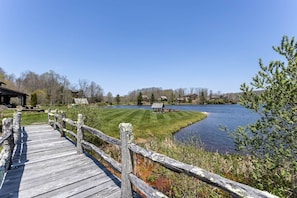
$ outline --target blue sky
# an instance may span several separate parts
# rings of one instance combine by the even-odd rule
[[[108,93],[124,95],[136,89],[152,87],[160,87],[164,89],[170,89],[199,87],[223,93],[234,92],[239,92],[240,84],[250,82],[259,69],[258,59],[262,57],[264,64],[282,58],[272,50],[272,46],[278,46],[283,35],[297,36],[297,18],[296,14],[297,0],[210,0],[206,1],[194,0],[87,0],[0,0],[0,66],[9,74],[15,74],[18,78],[22,72],[31,71],[40,74],[52,70],[68,79],[73,85],[77,85],[79,80],[94,81],[104,89],[104,94]]]

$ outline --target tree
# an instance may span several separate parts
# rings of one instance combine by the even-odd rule
[[[155,97],[153,93],[152,92],[150,100],[150,104],[153,104],[155,101]]]
[[[83,93],[83,97],[87,97],[91,103],[100,102],[102,101],[103,97],[103,90],[100,85],[96,84],[93,80],[89,85],[89,82],[86,80],[79,80],[79,88]]]
[[[137,105],[142,105],[142,100],[143,100],[142,96],[142,92],[139,92],[139,94],[137,98]]]
[[[37,94],[36,93],[32,93],[31,95],[31,99],[30,102],[31,106],[35,107],[37,104]]]
[[[120,103],[120,95],[118,94],[117,93],[116,100],[117,105],[121,104]]]
[[[262,188],[278,195],[288,197],[297,197],[297,104],[297,44],[294,40],[294,36],[291,40],[286,35],[281,40],[281,45],[272,49],[285,58],[286,63],[281,61],[271,61],[268,66],[264,66],[262,59],[259,60],[260,70],[255,76],[249,86],[245,83],[241,85],[242,94],[240,98],[240,103],[247,108],[256,112],[260,115],[260,119],[256,123],[243,127],[239,127],[233,134],[235,141],[238,150],[245,152],[254,156],[253,164],[255,168],[254,173],[254,177],[257,181],[257,187]],[[259,94],[255,90],[263,90]]]

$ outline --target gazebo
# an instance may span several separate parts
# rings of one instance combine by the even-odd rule
[[[152,108],[154,112],[163,112],[165,106],[164,103],[153,103],[151,107]]]
[[[10,99],[14,97],[17,97],[18,99],[17,105],[25,106],[26,104],[26,100],[28,95],[24,93],[17,91],[11,89],[5,88],[0,85],[0,105],[12,106]],[[2,82],[1,84],[3,84]]]

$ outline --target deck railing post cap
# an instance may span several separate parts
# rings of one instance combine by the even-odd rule
[[[84,120],[85,118],[86,117],[82,114],[78,114],[78,120]]]
[[[121,135],[123,133],[125,135],[126,135],[128,143],[132,143],[134,139],[133,130],[132,124],[130,123],[120,123],[119,126]]]
[[[132,131],[133,129],[132,124],[130,123],[120,123],[119,126],[120,130],[123,131]]]

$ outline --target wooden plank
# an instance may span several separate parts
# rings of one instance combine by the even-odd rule
[[[52,161],[49,164],[48,161],[31,164],[27,166],[25,166],[25,172],[24,172],[22,177],[22,181],[24,181],[27,179],[33,179],[36,177],[41,177],[51,173],[64,171],[68,169],[75,168],[86,165],[91,164],[92,162],[83,158],[76,158],[75,161],[68,160],[66,161],[62,161],[60,160],[62,158],[56,159],[54,160],[56,161]],[[54,162],[56,163],[54,164],[53,162]],[[13,171],[12,174],[14,173]]]
[[[57,169],[58,170],[54,170],[54,167],[53,167],[45,172],[41,173],[39,173],[36,175],[28,175],[28,174],[22,178],[22,182],[19,190],[24,190],[38,187],[39,186],[48,186],[52,188],[53,186],[49,184],[52,182],[58,182],[60,181],[62,187],[63,185],[73,181],[76,177],[82,179],[86,176],[86,177],[91,176],[94,174],[99,174],[103,172],[92,164],[91,162],[86,162],[88,163],[82,163],[82,166],[76,165],[75,164],[71,166]]]
[[[115,181],[111,181],[109,182],[102,183],[99,185],[95,186],[95,187],[77,194],[74,196],[73,197],[81,198],[86,197],[106,197],[111,194],[117,195],[112,197],[121,197],[121,193],[120,186],[119,182]]]
[[[13,167],[8,173],[6,177],[9,180],[15,178],[13,177],[18,177],[19,173],[23,175],[23,180],[22,178],[23,181],[26,176],[26,174],[32,174],[37,175],[37,173],[45,171],[50,167],[56,167],[57,169],[61,166],[67,167],[74,163],[72,162],[75,161],[76,163],[80,163],[82,161],[80,156],[76,155],[69,155],[71,156],[56,158],[47,160],[46,163],[46,165],[44,161],[28,164],[24,165],[26,164],[19,165],[18,167]],[[24,169],[26,170],[25,173],[24,170]]]
[[[55,148],[63,148],[67,146],[72,146],[73,148],[73,146],[69,141],[65,139],[66,140],[55,140],[54,138],[54,140],[40,144],[37,144],[33,145],[35,144],[30,145],[30,146],[27,151],[28,152],[30,152],[30,154],[35,153],[41,152],[44,151]]]
[[[59,152],[58,153],[59,149],[58,149],[47,151],[36,153],[30,154],[26,154],[22,155],[21,161],[26,160],[27,160],[27,164],[31,163],[35,163],[36,162],[48,160],[53,158],[66,157],[66,156],[76,154],[76,151],[72,149],[74,148],[68,147],[66,147],[63,151]]]
[[[79,197],[81,192],[83,192],[93,188],[98,187],[96,186],[103,188],[103,185],[100,184],[108,183],[108,185],[113,185],[114,181],[112,180],[104,174],[99,174],[101,175],[96,175],[93,177],[88,178],[84,180],[80,180],[80,181],[69,185],[62,188],[57,189],[46,193],[39,196],[39,198],[45,198],[52,197],[50,198],[61,197]],[[101,190],[99,189],[98,189],[99,191]]]
[[[19,191],[19,196],[22,197],[32,197],[40,195],[44,193],[49,192],[56,189],[61,188],[70,184],[81,181],[82,180],[93,176],[97,174],[98,175],[101,173],[96,170],[94,171],[95,170],[87,171],[86,169],[82,169],[86,171],[82,172],[79,169],[76,175],[67,175],[67,174],[62,178],[60,178],[50,182],[37,184],[38,185],[33,185],[26,189]]]
[[[3,191],[7,191],[11,192],[16,191],[15,189],[20,190],[18,191],[23,190],[31,188],[35,188],[37,186],[42,185],[60,178],[60,179],[67,175],[68,173],[71,174],[78,174],[80,171],[78,167],[78,165],[73,165],[73,164],[69,166],[61,166],[56,169],[57,170],[52,170],[56,167],[53,166],[48,168],[45,168],[45,171],[40,171],[36,172],[32,171],[28,174],[25,169],[21,179],[21,183],[19,183],[20,178],[16,177],[12,178],[11,177],[7,178],[4,184],[4,186]],[[84,164],[85,166],[84,170],[91,167],[90,166],[91,162],[88,163],[90,164]],[[1,198],[1,193],[0,196]]]

